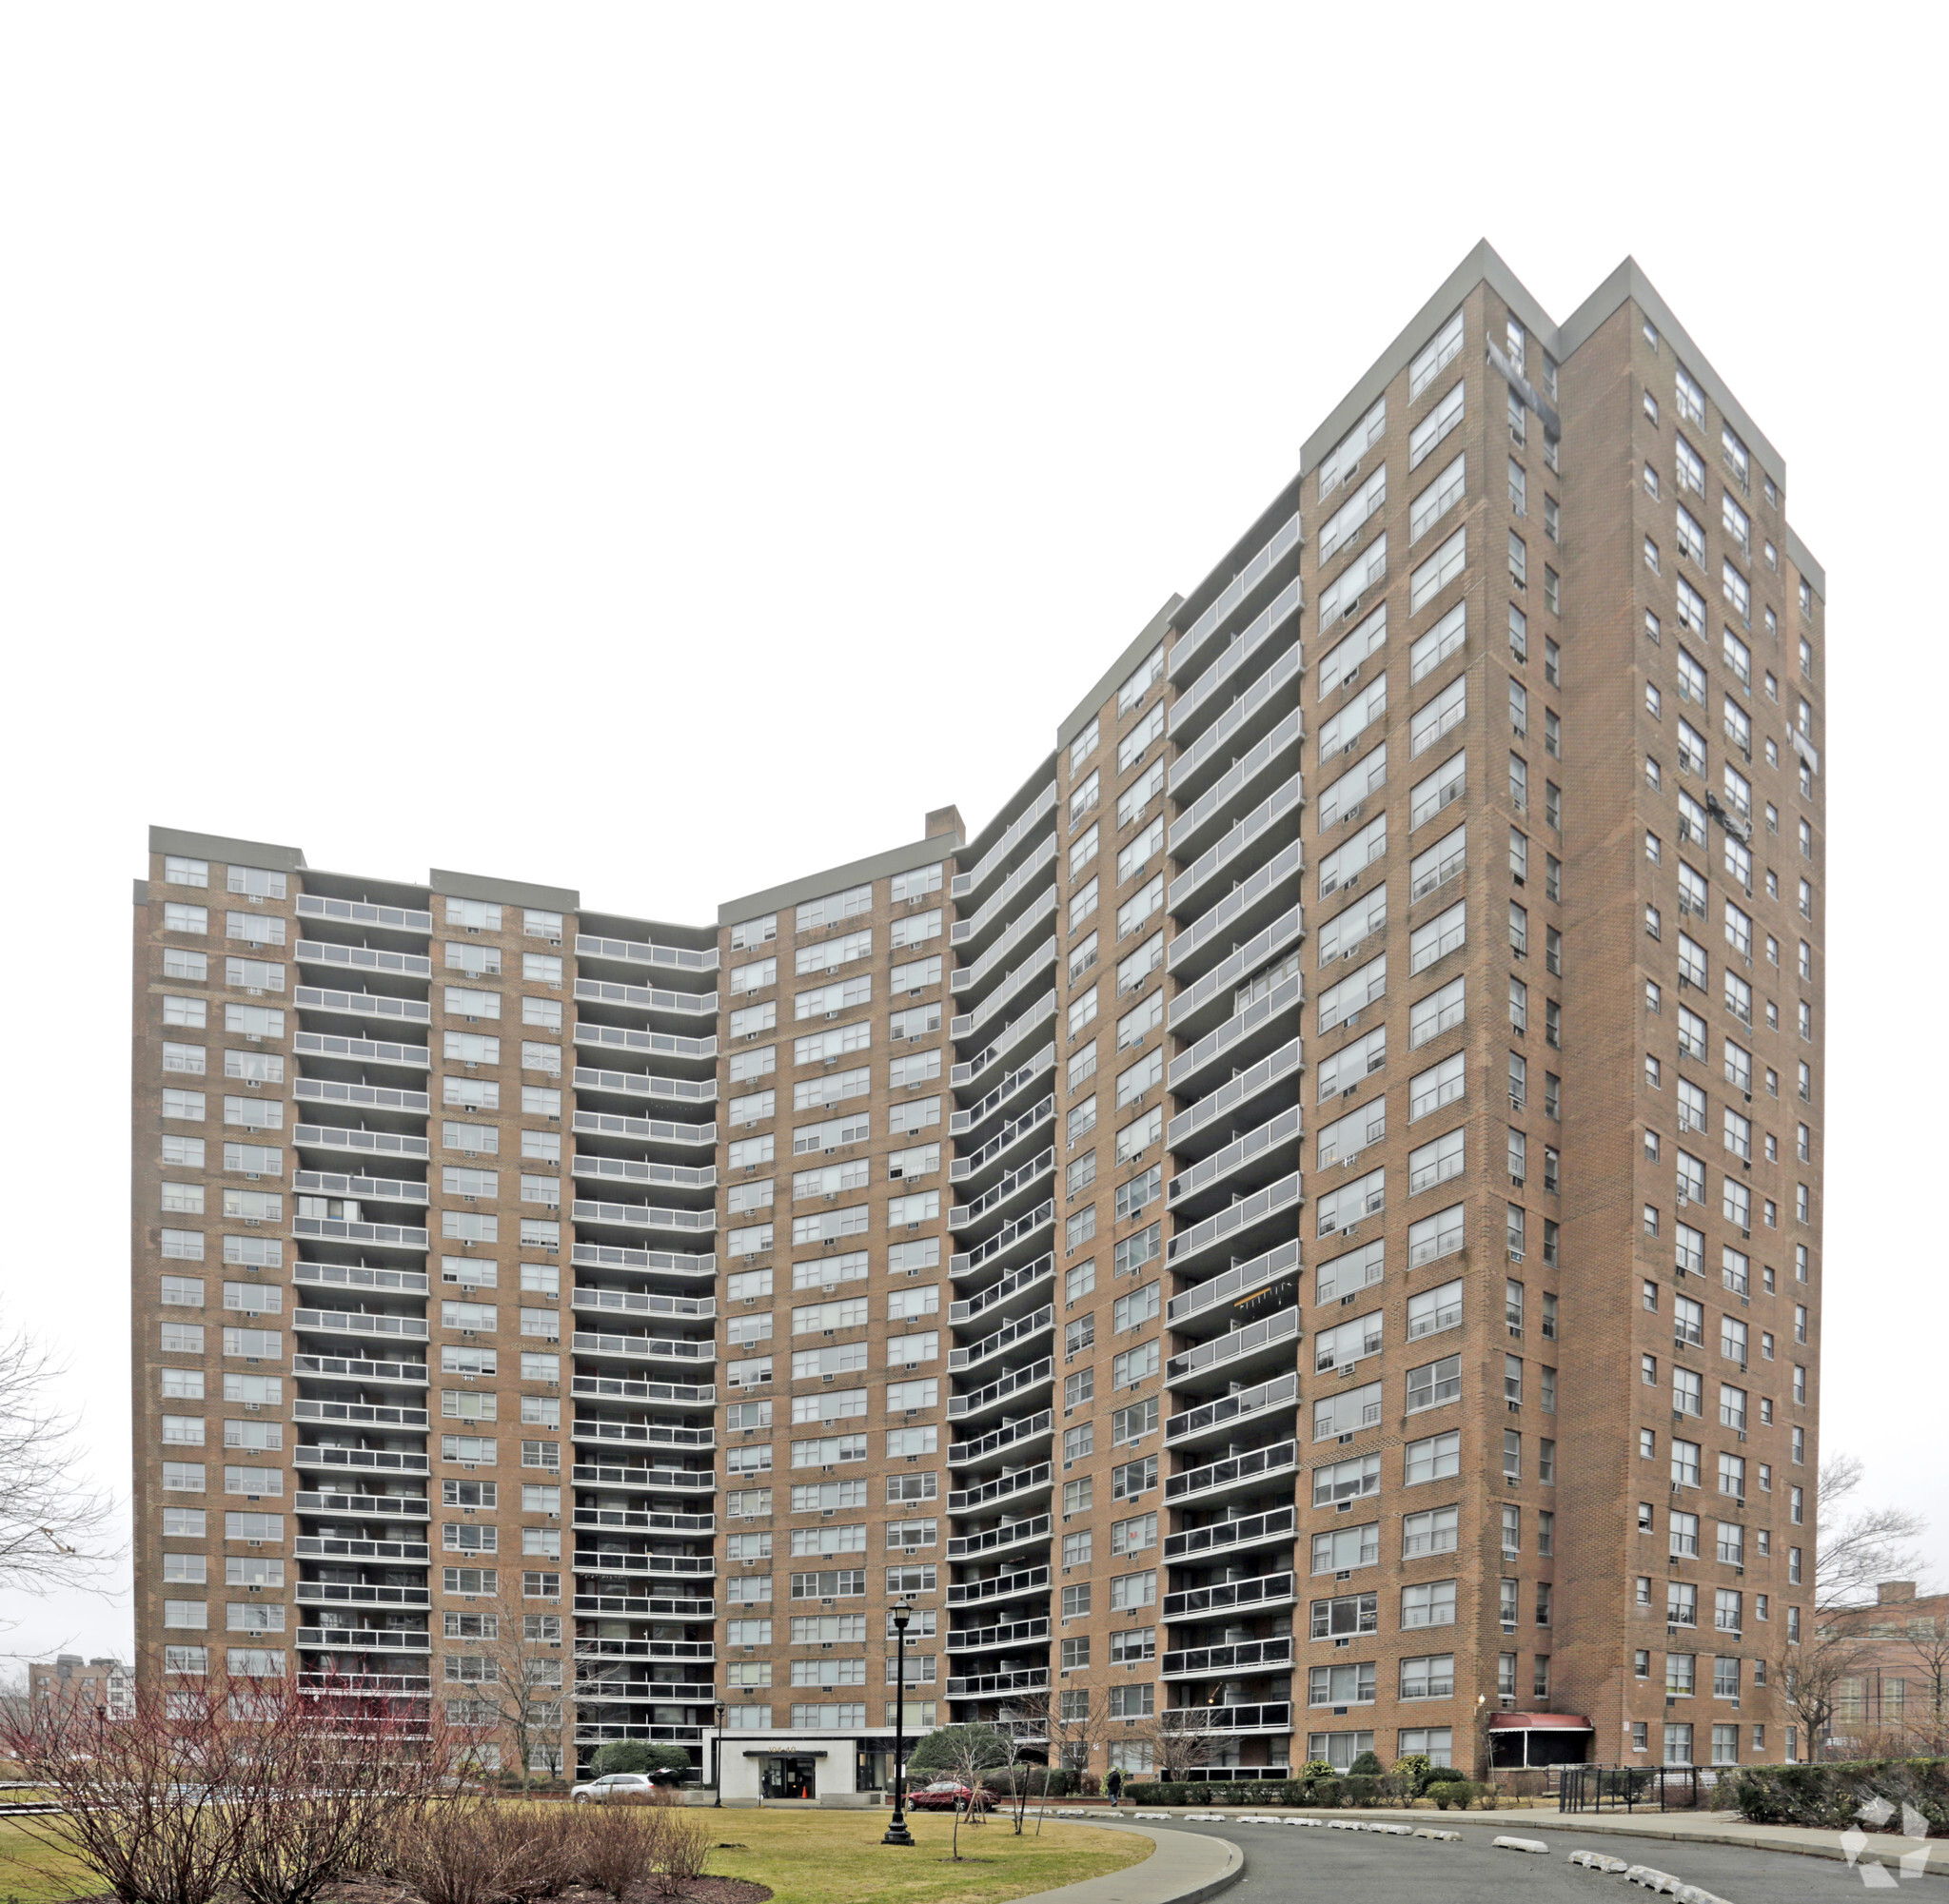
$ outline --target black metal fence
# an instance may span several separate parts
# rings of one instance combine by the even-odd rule
[[[1559,1813],[1602,1812],[1663,1812],[1697,1810],[1709,1804],[1710,1783],[1693,1767],[1619,1767],[1586,1765],[1559,1768]]]

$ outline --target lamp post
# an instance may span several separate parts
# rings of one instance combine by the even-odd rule
[[[714,1782],[715,1788],[714,1808],[722,1808],[722,1744],[723,1727],[726,1709],[724,1702],[720,1700],[715,1703],[715,1714],[717,1732],[716,1754],[714,1763]]]
[[[904,1653],[905,1636],[911,1616],[911,1606],[904,1602],[896,1605],[891,1614],[896,1643],[896,1762],[894,1770],[894,1814],[881,1843],[913,1847],[915,1841],[905,1821],[904,1803]]]

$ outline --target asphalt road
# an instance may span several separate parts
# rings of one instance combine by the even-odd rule
[[[1305,1827],[1252,1825],[1232,1817],[1218,1825],[1172,1821],[1175,1828],[1229,1838],[1245,1852],[1246,1875],[1230,1895],[1239,1904],[1317,1904],[1325,1897],[1336,1904],[1544,1904],[1581,1899],[1581,1904],[1619,1904],[1650,1894],[1612,1875],[1567,1864],[1567,1853],[1584,1849],[1664,1870],[1734,1904],[1833,1904],[1864,1896],[1862,1876],[1843,1863],[1794,1855],[1636,1838],[1613,1838],[1587,1832],[1551,1834],[1548,1816],[1524,1813],[1475,1825],[1452,1814],[1438,1820],[1440,1827],[1462,1832],[1462,1844]],[[1547,1856],[1491,1848],[1498,1834],[1537,1838],[1550,1847]],[[1900,1889],[1949,1901],[1949,1888],[1929,1877],[1909,1878]]]

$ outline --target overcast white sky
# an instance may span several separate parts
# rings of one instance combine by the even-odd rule
[[[1867,1460],[1870,1494],[1933,1514],[1932,1562],[1949,1578],[1949,1474],[1940,1459],[1944,1241],[1924,1188],[1942,1132],[1941,901],[1912,874],[1949,689],[1933,574],[1943,426],[1939,22],[1918,9],[1348,10],[1260,6],[35,5],[0,15],[0,494],[11,880],[38,896],[5,948],[14,1006],[7,1134],[19,1197],[0,1282],[5,1316],[64,1350],[101,1482],[128,1489],[126,1152],[128,893],[150,821],[302,845],[315,865],[421,877],[431,864],[568,885],[616,910],[703,920],[718,899],[917,835],[924,809],[954,800],[977,827],[1052,745],[1053,725],[1172,591],[1191,586],[1295,468],[1300,441],[1482,235],[1560,318],[1631,251],[1789,463],[1789,514],[1830,575],[1829,1129],[1825,1439]],[[12,1606],[0,1650],[128,1647],[128,1605],[71,1599]]]

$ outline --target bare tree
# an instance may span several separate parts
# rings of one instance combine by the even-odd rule
[[[1836,1453],[1823,1460],[1818,1474],[1816,1514],[1815,1598],[1816,1615],[1872,1602],[1877,1582],[1897,1578],[1913,1578],[1920,1569],[1921,1558],[1915,1544],[1926,1530],[1926,1520],[1915,1511],[1895,1507],[1866,1508],[1849,1505],[1864,1480],[1863,1464],[1858,1457]]]
[[[1897,1657],[1904,1668],[1904,1692],[1900,1725],[1906,1737],[1905,1753],[1937,1757],[1949,1755],[1949,1622],[1933,1619],[1926,1621],[1911,1620]],[[1891,1721],[1885,1693],[1888,1681],[1884,1671],[1882,1709],[1883,1723]],[[1911,1660],[1919,1677],[1906,1679],[1906,1670]]]
[[[514,1586],[514,1574],[507,1571],[493,1612],[479,1615],[480,1630],[449,1647],[441,1689],[451,1702],[449,1720],[482,1743],[498,1743],[516,1754],[522,1791],[526,1792],[538,1760],[555,1776],[561,1771],[566,1642],[561,1615],[529,1609]]]
[[[1030,1737],[1040,1736],[1047,1744],[1038,1796],[1046,1808],[1051,1772],[1058,1769],[1080,1774],[1087,1770],[1094,1747],[1104,1735],[1106,1709],[1083,1690],[1053,1690],[1021,1696],[1013,1701],[1017,1723]],[[1019,1835],[1033,1778],[1026,1781],[1017,1776],[1016,1829]],[[1040,1833],[1043,1814],[1038,1810],[1036,1832]]]
[[[1131,1737],[1151,1748],[1156,1776],[1167,1782],[1178,1782],[1184,1775],[1208,1763],[1219,1739],[1211,1725],[1211,1707],[1201,1706],[1163,1707],[1128,1729]]]
[[[941,1769],[968,1789],[970,1796],[965,1805],[958,1800],[953,1808],[954,1823],[951,1856],[958,1861],[958,1834],[964,1813],[974,1826],[981,1825],[982,1772],[995,1768],[997,1745],[1007,1756],[1004,1762],[1012,1763],[1015,1747],[1003,1727],[972,1722],[948,1729],[937,1762]]]
[[[77,1480],[77,1420],[54,1405],[50,1391],[64,1370],[38,1344],[25,1334],[0,1336],[0,1594],[44,1595],[61,1588],[106,1589],[105,1574],[115,1557],[107,1538],[113,1503],[108,1496],[89,1489]]]
[[[1810,1761],[1821,1758],[1837,1710],[1849,1694],[1851,1683],[1860,1678],[1870,1656],[1867,1645],[1844,1623],[1816,1623],[1804,1642],[1783,1646],[1768,1662],[1770,1675],[1785,1705],[1804,1729]]]

